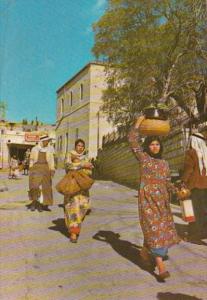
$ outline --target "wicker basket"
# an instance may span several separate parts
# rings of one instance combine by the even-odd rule
[[[142,123],[140,124],[139,131],[141,135],[150,136],[166,136],[169,134],[170,130],[170,125],[168,120],[150,119],[144,119]]]

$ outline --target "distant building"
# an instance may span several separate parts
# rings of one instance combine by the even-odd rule
[[[40,135],[45,134],[43,133],[48,133],[55,143],[55,125],[48,125],[48,124],[37,126],[39,128],[28,125],[27,126],[21,123],[11,122],[2,120],[0,123],[0,168],[7,168],[9,164],[10,159],[12,155],[16,155],[19,160],[22,161],[24,157],[24,154],[29,147],[30,149],[38,143]]]
[[[107,121],[106,117],[100,110],[102,103],[102,94],[104,89],[106,89],[106,79],[105,66],[103,63],[95,62],[90,62],[62,86],[57,91],[57,111],[56,134],[56,150],[58,161],[58,165],[62,167],[67,151],[73,149],[75,140],[78,138],[82,138],[86,143],[86,147],[89,152],[89,157],[96,157],[98,148],[102,148],[102,137],[114,129]]]

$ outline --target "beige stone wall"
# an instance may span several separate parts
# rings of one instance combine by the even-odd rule
[[[105,77],[105,67],[102,65],[94,64],[90,64],[82,70],[59,90],[57,96],[57,118],[56,141],[56,148],[58,160],[59,161],[58,166],[62,168],[67,148],[66,134],[68,133],[68,150],[70,150],[74,147],[74,143],[77,137],[77,130],[78,132],[78,137],[84,139],[86,143],[86,147],[89,152],[89,157],[96,157],[98,148],[102,146],[102,137],[107,133],[112,131],[112,126],[107,121],[105,116],[101,113],[99,113],[100,107],[102,103],[102,94],[103,90],[106,86]],[[80,99],[80,87],[82,83],[83,89],[83,100]],[[73,105],[71,106],[70,92],[73,91]],[[58,145],[62,135],[62,150]],[[62,101],[64,101],[64,112],[61,107],[62,105]]]
[[[90,97],[90,73],[89,73],[87,68],[86,68],[72,80],[67,84],[58,92],[57,99],[57,122],[63,117],[74,112],[81,106],[89,101]],[[83,98],[81,101],[80,96],[80,89],[81,83],[83,86]],[[64,110],[62,113],[61,108],[61,104],[63,99],[64,101]],[[73,96],[72,105],[71,104],[71,91]]]
[[[66,154],[67,151],[73,149],[76,138],[82,138],[86,143],[86,147],[88,147],[89,141],[88,135],[89,129],[89,113],[90,83],[90,74],[87,69],[85,69],[72,80],[61,89],[58,94],[57,101],[57,122],[58,126],[56,130],[56,150],[58,161],[58,166],[63,167]],[[80,89],[81,83],[83,86],[83,97],[81,100],[80,93]],[[62,98],[64,101],[64,112],[61,108],[62,102]],[[60,140],[62,136],[62,149],[60,146]],[[71,103],[71,91],[72,93],[72,106]],[[66,134],[68,134],[68,144],[67,141]]]
[[[7,144],[7,140],[5,136],[6,135],[1,135],[0,146],[0,168],[8,168],[9,164],[9,150]]]
[[[74,147],[75,140],[78,138],[82,138],[85,142],[86,144],[86,148],[88,148],[89,142],[89,121],[88,123],[89,115],[89,104],[86,105],[81,107],[75,112],[76,113],[70,115],[63,120],[60,127],[58,129],[56,133],[56,150],[59,164],[58,165],[59,167],[63,167],[64,160],[65,158],[66,152],[73,149]],[[62,135],[62,150],[58,145],[59,142],[60,144],[60,138]],[[68,134],[68,144],[67,146],[67,141],[66,134]]]
[[[100,175],[105,179],[110,179],[116,182],[130,186],[135,187],[137,186],[139,179],[139,163],[138,161],[131,151],[127,140],[125,136],[125,138],[119,139],[106,143],[102,150],[99,153],[98,158],[100,165]],[[186,144],[184,132],[180,130],[171,135],[163,141],[165,151],[164,152],[163,157],[168,160],[170,167],[172,176],[178,175],[179,170],[183,168],[184,153]],[[116,134],[114,134],[114,139],[118,138]]]
[[[107,87],[106,80],[105,66],[95,65],[91,65],[90,70],[90,108],[89,137],[90,141],[89,152],[89,157],[96,157],[97,155],[98,149],[102,147],[102,139],[104,135],[113,131],[114,127],[108,122],[106,117],[100,110],[102,103],[102,95],[104,90]]]
[[[164,140],[164,151],[163,155],[164,157],[169,163],[172,175],[178,173],[183,169],[184,157],[187,144],[188,134],[187,136],[183,129],[179,129]]]
[[[130,149],[127,141],[123,140],[121,141],[117,141],[113,143],[113,142],[107,145],[100,151],[98,156],[100,163],[100,175],[105,179],[109,179],[122,184],[135,187],[137,186],[139,177],[139,165],[138,161],[133,154]]]
[[[107,88],[106,79],[105,66],[99,65],[91,65],[90,68],[90,99],[91,103],[95,102],[96,103],[102,104],[102,96],[103,90]]]

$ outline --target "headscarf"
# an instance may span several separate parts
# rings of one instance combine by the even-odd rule
[[[201,175],[204,167],[207,172],[207,148],[204,136],[200,133],[197,133],[190,136],[190,144],[191,148],[192,148],[196,151],[199,163],[199,169]]]
[[[159,137],[157,136],[149,136],[147,137],[146,137],[144,142],[143,145],[143,150],[152,157],[155,158],[160,159],[162,158],[163,146],[163,145]],[[149,147],[152,142],[153,142],[155,141],[159,142],[160,146],[160,152],[155,154],[151,152]]]

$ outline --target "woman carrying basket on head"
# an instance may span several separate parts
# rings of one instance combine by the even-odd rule
[[[170,207],[169,195],[170,191],[177,192],[170,180],[170,173],[168,163],[162,157],[162,145],[158,136],[147,136],[144,143],[143,150],[138,141],[139,137],[139,129],[140,125],[145,118],[143,115],[137,119],[128,136],[130,145],[136,157],[140,163],[140,173],[141,173],[138,202],[140,223],[144,237],[144,245],[141,254],[142,258],[150,263],[152,257],[154,258],[158,271],[158,277],[163,280],[171,275],[169,273],[166,269],[163,260],[163,259],[167,254],[168,248],[174,244],[178,243],[179,239],[176,232]]]

